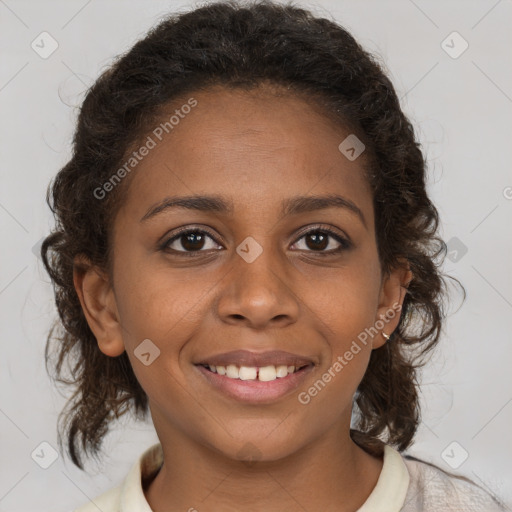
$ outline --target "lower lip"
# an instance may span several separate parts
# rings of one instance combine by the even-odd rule
[[[262,403],[275,401],[287,395],[300,386],[312,371],[314,366],[310,365],[284,377],[270,381],[248,380],[232,379],[211,371],[200,365],[196,365],[201,374],[207,379],[208,383],[229,397],[245,402],[256,403]]]

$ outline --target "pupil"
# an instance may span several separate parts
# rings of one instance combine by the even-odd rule
[[[308,248],[313,249],[325,249],[328,245],[328,236],[319,232],[320,233],[311,234],[307,235],[306,240],[306,241]],[[314,240],[312,244],[309,244],[310,240]]]
[[[189,233],[184,236],[184,242],[182,239],[182,246],[187,250],[194,250],[201,249],[204,244],[204,238],[202,234],[198,233]],[[199,242],[199,245],[196,243]]]

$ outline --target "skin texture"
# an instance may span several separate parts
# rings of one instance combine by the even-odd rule
[[[89,324],[103,353],[115,358],[126,349],[138,380],[148,395],[153,421],[164,451],[164,465],[145,493],[153,511],[183,511],[194,507],[199,511],[356,511],[375,487],[383,461],[368,454],[352,441],[349,434],[353,396],[365,372],[371,352],[386,343],[382,335],[375,336],[306,406],[298,401],[298,393],[306,390],[349,349],[356,336],[402,302],[411,273],[404,267],[382,276],[377,252],[371,191],[363,176],[364,155],[350,162],[337,148],[350,132],[336,125],[303,100],[290,95],[277,96],[269,90],[231,91],[218,88],[193,94],[198,104],[138,165],[114,224],[113,278],[92,265],[84,274],[75,273],[75,285]],[[225,396],[208,384],[193,363],[212,355],[239,349],[256,351],[283,350],[312,358],[317,364],[302,386],[280,399],[266,404],[247,404]],[[141,222],[147,211],[168,196],[220,195],[234,207],[231,214],[171,208]],[[333,207],[281,217],[281,201],[295,196],[337,194],[357,204],[365,220],[346,208]],[[211,231],[191,258],[185,255],[181,237],[169,242],[167,252],[158,246],[184,226]],[[320,248],[305,233],[315,234],[325,225],[353,244],[337,254],[321,255],[341,246],[333,236]],[[160,356],[147,367],[133,353],[143,339],[149,339],[161,350]],[[241,258],[235,249],[250,235],[264,250],[251,264]],[[399,322],[398,313],[382,330],[390,335]],[[247,453],[258,461],[246,462]]]

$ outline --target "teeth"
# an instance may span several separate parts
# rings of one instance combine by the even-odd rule
[[[283,378],[290,374],[294,373],[296,370],[296,366],[277,365],[279,366],[271,365],[263,367],[249,367],[243,366],[241,367],[231,364],[227,366],[221,366],[207,365],[210,371],[232,379],[247,380],[272,381],[278,378]]]
[[[237,366],[233,365],[228,365],[226,369],[226,376],[233,379],[238,379],[239,377],[239,369]]]
[[[288,374],[288,370],[287,366],[283,365],[281,365],[276,367],[276,377],[278,378],[282,378],[287,376]]]
[[[239,374],[240,381],[241,380],[255,380],[257,376],[257,368],[255,367],[240,367]]]
[[[258,377],[260,381],[271,381],[275,380],[277,376],[276,367],[274,366],[266,366],[260,368]]]

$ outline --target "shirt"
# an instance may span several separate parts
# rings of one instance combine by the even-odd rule
[[[357,512],[504,512],[505,508],[486,491],[463,477],[452,476],[435,466],[408,455],[403,455],[389,445],[384,445],[383,466],[376,485],[371,494]],[[92,501],[78,508],[75,512],[153,512],[146,499],[143,490],[153,479],[163,463],[163,453],[161,444],[157,443],[146,450],[133,465],[122,483],[100,495]]]

